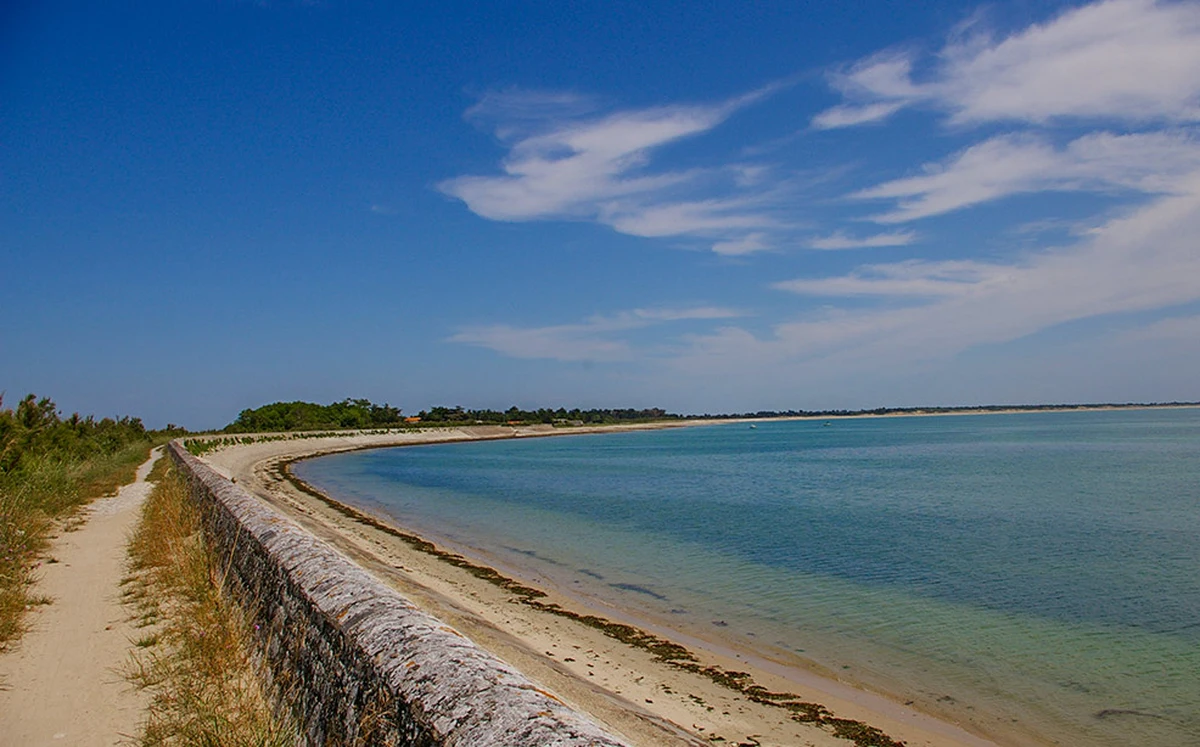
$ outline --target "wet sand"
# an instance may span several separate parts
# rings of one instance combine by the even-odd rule
[[[343,505],[291,478],[286,465],[300,458],[361,448],[698,425],[700,420],[680,424],[553,429],[548,426],[513,427],[487,426],[265,441],[222,448],[202,457],[218,470],[269,502],[405,595],[562,698],[636,745],[850,745],[854,740],[835,737],[832,731],[873,735],[872,728],[909,745],[1046,745],[1035,735],[988,723],[956,723],[913,710],[903,699],[866,691],[827,672],[793,666],[711,639],[704,640],[645,621],[622,617],[619,610],[591,608],[559,588],[533,589],[488,567],[488,560],[463,549],[432,545],[383,519]],[[689,659],[666,661],[677,653],[673,646],[683,646]],[[803,722],[815,713],[821,723]]]

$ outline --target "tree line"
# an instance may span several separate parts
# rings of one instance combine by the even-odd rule
[[[34,599],[28,593],[37,556],[47,545],[52,519],[97,496],[108,494],[133,478],[137,466],[146,459],[153,445],[185,431],[148,431],[140,419],[131,417],[103,418],[73,414],[65,418],[51,399],[30,394],[19,401],[15,407],[5,408],[0,394],[0,651],[25,628],[21,617]]]
[[[1163,405],[1130,403],[1111,405],[1068,404],[905,407],[885,407],[855,410],[842,409],[812,410],[796,409],[697,415],[680,415],[658,408],[550,408],[524,409],[514,406],[506,410],[470,409],[459,406],[437,406],[422,410],[414,417],[406,418],[400,408],[376,404],[367,399],[347,399],[326,405],[300,401],[275,403],[241,411],[236,420],[223,429],[229,433],[250,433],[352,429],[376,429],[423,425],[525,424],[594,425],[647,422],[670,420],[809,417],[828,418],[868,415],[894,415],[961,412],[993,412],[1011,409],[1034,410],[1067,410],[1100,407],[1142,407]],[[1168,403],[1173,406],[1190,403]]]
[[[256,408],[242,410],[234,421],[224,428],[224,432],[240,433],[346,429],[368,429],[402,427],[415,424],[428,425],[450,424],[454,425],[519,423],[526,424],[610,424],[679,419],[683,417],[659,408],[598,408],[588,409],[559,407],[525,410],[514,406],[506,410],[468,409],[461,406],[437,406],[421,411],[414,417],[406,418],[401,409],[388,404],[378,405],[368,399],[347,399],[326,405],[300,401],[273,403]]]
[[[3,397],[0,395],[0,479],[10,479],[39,459],[68,463],[113,454],[132,443],[150,442],[151,436],[139,418],[129,417],[95,419],[92,415],[84,417],[76,413],[64,419],[52,399],[29,394],[12,409],[3,409]]]
[[[886,407],[854,410],[842,409],[820,410],[762,410],[755,412],[690,415],[685,417],[692,419],[763,419],[792,417],[827,418],[862,416],[967,413],[990,413],[1015,410],[1036,412],[1045,411],[1064,411],[1108,408],[1120,409],[1193,406],[1200,405],[1196,402],[1173,401],[1149,403],[1095,403],[1014,405],[940,406]]]
[[[405,421],[401,409],[385,404],[379,406],[366,399],[347,399],[327,405],[298,401],[290,402],[276,402],[256,408],[242,410],[234,421],[225,428],[225,432],[238,433],[307,430],[388,428],[404,425]]]
[[[487,409],[465,409],[461,406],[451,407],[440,406],[421,411],[418,416],[423,423],[500,424],[512,423],[533,424],[609,424],[681,419],[680,415],[670,413],[660,408],[635,409],[631,408],[595,408],[591,409],[541,408],[533,410],[524,410],[515,406],[503,411]]]

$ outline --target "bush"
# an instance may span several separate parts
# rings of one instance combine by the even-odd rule
[[[113,492],[119,485],[132,481],[138,465],[145,460],[154,442],[163,438],[146,430],[138,418],[100,419],[75,415],[63,419],[51,399],[30,394],[19,402],[15,409],[4,409],[0,396],[0,649],[21,634],[23,612],[35,600],[28,594],[37,555],[45,549],[51,522],[93,498]]]

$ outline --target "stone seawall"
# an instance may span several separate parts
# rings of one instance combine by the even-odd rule
[[[224,563],[225,587],[254,622],[256,642],[267,666],[273,693],[299,723],[305,745],[455,745],[463,747],[505,746],[618,747],[624,744],[447,625],[424,612],[327,545],[194,457],[177,441],[169,444],[169,453],[190,484],[190,494],[203,511],[206,536]]]

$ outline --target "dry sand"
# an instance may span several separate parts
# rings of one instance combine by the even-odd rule
[[[547,427],[503,427],[489,426],[257,443],[221,449],[204,457],[214,468],[264,498],[436,616],[449,623],[562,698],[636,745],[826,745],[844,747],[853,743],[812,725],[794,722],[783,709],[754,702],[704,676],[657,661],[645,650],[614,640],[593,627],[524,605],[512,594],[428,553],[421,552],[393,535],[343,514],[280,478],[279,464],[312,454],[393,445],[561,434]],[[839,717],[861,721],[913,746],[1042,744],[1035,736],[1012,731],[1011,725],[942,721],[886,696],[869,692],[819,672],[783,666],[755,655],[643,624],[649,630],[688,646],[706,666],[750,673],[756,682],[770,690],[795,693],[805,700],[822,704]],[[546,600],[582,614],[596,613],[614,620],[613,610],[594,610],[552,588]],[[614,428],[579,428],[569,432],[592,432]]]
[[[121,602],[120,580],[126,575],[126,542],[140,516],[140,507],[151,487],[145,480],[157,452],[139,468],[135,482],[121,488],[116,496],[95,501],[81,511],[82,524],[69,522],[53,542],[47,556],[55,561],[43,564],[35,592],[51,597],[53,603],[38,606],[28,615],[31,628],[12,650],[0,658],[0,746],[55,745],[91,746],[128,744],[138,732],[147,701],[144,693],[138,691],[121,675],[138,633]]]

